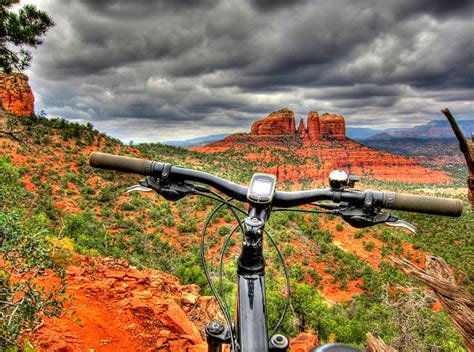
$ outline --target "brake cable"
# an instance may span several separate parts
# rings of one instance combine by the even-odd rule
[[[231,340],[232,349],[235,350],[235,344],[233,328],[231,321],[229,308],[224,294],[222,278],[222,257],[219,268],[219,285],[223,302],[219,298],[214,289],[207,267],[204,254],[204,238],[211,220],[225,204],[233,214],[238,223],[230,235],[231,235],[240,227],[244,234],[243,221],[237,216],[236,210],[237,210],[246,215],[248,215],[245,211],[237,207],[230,203],[233,199],[231,198],[225,200],[221,195],[209,189],[209,192],[219,198],[211,197],[197,190],[196,194],[221,202],[216,206],[206,220],[201,236],[201,256],[204,272],[212,293],[216,298],[220,307],[224,314],[227,323],[229,327],[230,338]],[[231,236],[228,235],[224,244],[224,246],[221,252],[221,257],[223,254]]]
[[[213,210],[206,220],[204,227],[201,233],[201,240],[200,247],[201,259],[204,272],[212,293],[216,299],[224,315],[227,324],[229,328],[229,331],[232,349],[235,350],[235,345],[233,328],[231,324],[230,313],[228,309],[224,306],[221,300],[214,289],[213,285],[207,266],[205,258],[204,247],[204,238],[210,223],[210,222],[215,215],[225,204],[223,201],[221,204],[215,206]]]
[[[225,251],[226,248],[230,239],[234,233],[235,233],[239,226],[239,224],[237,225],[236,225],[232,231],[231,230],[227,236],[226,234],[226,236],[220,256],[219,261],[219,269],[218,271],[219,283],[221,294],[223,298],[225,306],[229,309],[228,306],[226,298],[224,294],[223,279],[222,280],[223,274],[223,259]],[[244,221],[240,221],[241,225]]]

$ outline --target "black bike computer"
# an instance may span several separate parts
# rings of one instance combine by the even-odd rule
[[[251,183],[248,189],[247,196],[248,201],[252,203],[261,204],[268,204],[272,201],[274,194],[277,180],[276,176],[270,174],[260,173],[255,173],[252,178]]]

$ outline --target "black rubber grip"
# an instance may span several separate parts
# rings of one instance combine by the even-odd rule
[[[147,160],[120,156],[104,153],[96,152],[92,152],[89,158],[89,163],[92,167],[105,169],[118,171],[122,172],[131,173],[142,175],[153,175],[153,166],[154,162]]]
[[[442,198],[405,194],[390,192],[386,192],[384,195],[384,207],[388,209],[407,211],[430,214],[459,217],[462,213],[463,205],[462,201],[458,199]]]

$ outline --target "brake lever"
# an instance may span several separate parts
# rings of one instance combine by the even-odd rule
[[[152,189],[138,184],[139,185],[134,185],[127,188],[125,192],[125,193],[129,193],[135,191],[149,192],[153,190]]]
[[[417,229],[415,225],[411,224],[406,221],[402,220],[398,220],[394,222],[388,222],[384,223],[384,225],[392,227],[398,227],[403,228],[411,232],[416,235],[417,233]]]
[[[389,213],[385,213],[381,212],[369,214],[365,213],[362,209],[352,207],[343,209],[337,211],[337,215],[339,215],[348,223],[352,226],[358,228],[363,228],[372,226],[378,224],[383,224],[392,227],[398,227],[403,228],[415,234],[416,234],[416,227],[413,225],[403,220],[400,220],[397,215]]]
[[[158,179],[152,176],[148,176],[140,180],[139,185],[131,186],[127,191],[139,190],[148,192],[153,190],[162,196],[166,199],[170,201],[175,201],[180,199],[194,192],[193,184],[189,183],[184,183],[170,182],[166,180]]]
[[[151,188],[149,183],[147,182],[147,178],[142,178],[139,183],[138,185],[134,185],[127,188],[125,193],[129,193],[135,191],[149,192],[153,190],[153,188]]]

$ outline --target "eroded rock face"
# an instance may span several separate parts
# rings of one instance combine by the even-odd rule
[[[315,142],[319,141],[321,139],[320,120],[318,113],[313,111],[308,114],[308,132],[310,141],[314,143]]]
[[[343,116],[339,115],[330,114],[324,113],[320,120],[320,130],[322,138],[327,138],[339,140],[346,140],[345,127],[345,121]]]
[[[34,97],[28,82],[28,78],[26,75],[18,73],[8,74],[0,73],[0,104],[3,109],[8,112],[20,116],[30,116],[34,111]]]
[[[214,297],[200,296],[198,285],[180,285],[177,277],[152,269],[138,270],[130,266],[126,260],[107,257],[90,258],[82,256],[77,256],[78,265],[70,266],[66,270],[68,282],[67,293],[74,296],[68,301],[69,311],[75,311],[74,318],[79,320],[81,325],[74,323],[68,315],[57,318],[44,318],[43,325],[28,336],[29,340],[40,350],[56,352],[71,351],[88,351],[99,346],[101,351],[107,352],[118,351],[207,351],[204,332],[205,325],[215,319],[224,320]],[[45,281],[54,282],[55,278],[43,277]]]
[[[265,118],[261,120],[257,121],[252,124],[251,130],[251,134],[265,136],[296,135],[294,112],[286,108],[272,113]]]
[[[285,108],[269,115],[265,118],[254,123],[251,128],[251,135],[266,137],[283,136],[299,136],[307,146],[309,144],[314,144],[324,139],[346,140],[345,127],[345,121],[343,116],[325,113],[320,117],[317,112],[312,111],[308,114],[307,125],[307,129],[302,118],[296,131],[295,127],[295,118],[293,112]]]

